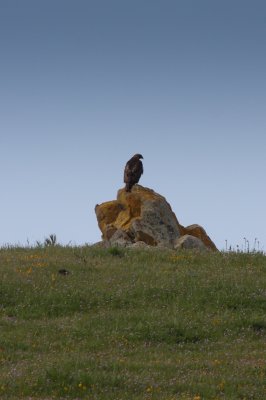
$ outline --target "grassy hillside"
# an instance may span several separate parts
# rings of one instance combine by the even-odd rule
[[[61,398],[80,399],[169,399],[195,400],[212,399],[265,399],[266,307],[266,257],[260,254],[213,254],[177,253],[173,251],[99,249],[91,247],[76,248],[55,246],[27,249],[0,249],[0,399],[57,399]],[[69,274],[58,273],[63,269],[67,270]]]

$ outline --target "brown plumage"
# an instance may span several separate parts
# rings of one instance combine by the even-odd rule
[[[140,159],[143,159],[143,156],[140,154],[135,154],[126,164],[124,172],[124,181],[126,185],[125,188],[127,192],[130,192],[132,187],[138,182],[140,178],[143,173],[143,165]]]

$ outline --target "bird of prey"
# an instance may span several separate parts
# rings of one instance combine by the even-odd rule
[[[126,185],[125,188],[126,192],[130,192],[133,186],[138,182],[140,178],[143,173],[143,165],[141,161],[142,158],[143,160],[143,156],[140,154],[135,154],[126,164],[124,171],[124,181]]]

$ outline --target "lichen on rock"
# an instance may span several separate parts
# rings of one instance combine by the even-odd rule
[[[207,248],[203,242],[202,241],[202,240],[194,236],[186,234],[187,235],[182,236],[176,240],[174,247],[177,250],[185,249],[189,249],[206,250]]]
[[[140,242],[144,243],[148,246],[155,246],[171,248],[175,247],[178,239],[185,235],[190,235],[198,238],[202,242],[204,247],[217,250],[215,245],[207,235],[204,229],[198,225],[192,225],[186,228],[179,223],[170,205],[165,198],[151,189],[143,187],[140,185],[135,185],[130,192],[126,192],[125,189],[119,189],[117,196],[117,200],[109,201],[96,206],[95,209],[99,227],[102,233],[102,240],[109,241],[111,245],[117,245],[128,246]]]

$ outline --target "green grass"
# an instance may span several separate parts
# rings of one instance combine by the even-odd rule
[[[42,248],[9,248],[0,250],[0,400],[27,399],[115,399],[168,399],[194,400],[213,399],[265,399],[266,279],[266,257],[261,254],[248,254],[198,253],[151,250],[134,250],[101,249],[87,246],[80,248],[50,246]],[[70,272],[66,275],[58,273],[61,268]]]

